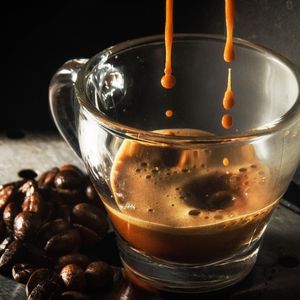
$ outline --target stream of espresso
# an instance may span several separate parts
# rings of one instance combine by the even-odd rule
[[[226,31],[226,41],[224,51],[224,60],[228,63],[232,63],[235,57],[233,41],[234,16],[234,0],[225,0],[225,9]],[[230,67],[228,70],[227,88],[223,100],[223,106],[225,110],[229,110],[233,107],[234,103],[234,97],[231,85],[232,77],[232,71]],[[224,129],[228,129],[232,127],[233,123],[233,119],[230,114],[226,113],[222,117],[221,123]]]
[[[234,18],[234,11],[235,13],[234,5],[234,0],[225,0],[225,10],[226,30],[226,34],[227,32],[226,38],[226,42],[224,50],[224,60],[229,63],[233,61],[235,56],[233,42],[233,38]]]
[[[169,89],[173,88],[176,84],[176,80],[172,73],[172,56],[173,34],[173,0],[166,0],[166,11],[165,32],[165,65],[164,74],[161,80],[161,83],[164,88]]]

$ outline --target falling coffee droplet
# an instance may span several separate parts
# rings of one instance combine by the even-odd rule
[[[224,95],[223,101],[223,105],[224,109],[229,110],[233,107],[234,103],[234,97],[233,92],[231,86],[231,68],[229,68],[228,71],[228,77],[227,88]]]
[[[169,72],[167,68],[166,67],[165,72],[166,74],[164,75],[163,76],[161,80],[161,84],[164,88],[169,89],[173,88],[174,87],[176,83],[176,79],[175,78],[172,74],[167,74],[172,72],[171,69]]]
[[[231,128],[233,123],[232,116],[228,114],[224,114],[226,115],[223,115],[222,120],[222,124],[223,128],[227,129]]]
[[[228,158],[226,157],[224,157],[223,162],[223,166],[227,167],[227,165],[228,167],[230,163]]]
[[[174,113],[172,110],[167,110],[165,113],[166,117],[170,118],[173,117]]]
[[[161,79],[161,84],[164,88],[169,89],[173,88],[174,87],[176,83],[176,79],[175,78],[172,74],[172,55],[173,33],[173,0],[166,0],[166,11],[165,32],[165,64],[164,75]]]

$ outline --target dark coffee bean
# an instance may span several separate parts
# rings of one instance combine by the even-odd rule
[[[26,262],[42,267],[52,267],[54,264],[54,259],[48,256],[45,252],[45,251],[37,247],[32,244],[28,243],[23,243],[24,251],[24,256],[26,260]]]
[[[88,183],[86,187],[85,193],[87,197],[88,198],[93,202],[98,202],[99,197],[93,185],[91,184],[93,183]]]
[[[45,250],[48,255],[56,257],[75,252],[80,248],[81,244],[81,240],[80,233],[76,230],[74,229],[70,229],[58,234],[54,236],[46,243]]]
[[[45,268],[40,268],[35,271],[32,274],[29,278],[26,285],[26,295],[29,296],[32,291],[39,283],[44,281],[52,277],[53,275],[53,271],[49,269]]]
[[[42,216],[45,208],[44,205],[44,201],[40,193],[36,191],[29,195],[25,197],[24,201],[22,205],[22,210],[25,211],[34,212]]]
[[[9,202],[13,201],[17,194],[17,190],[13,185],[9,185],[0,190],[0,211],[3,211],[5,207]]]
[[[81,236],[82,244],[82,248],[85,249],[90,249],[94,247],[102,238],[99,237],[96,232],[91,229],[80,224],[73,224],[73,227],[79,231]]]
[[[20,213],[15,217],[14,224],[14,234],[17,239],[24,240],[29,240],[33,239],[36,235],[39,228],[41,224],[41,220],[38,214],[33,212],[29,212],[25,211]]]
[[[19,189],[21,185],[22,185],[28,180],[21,179],[23,180],[20,180],[12,182],[7,183],[0,185],[0,190],[1,190],[6,187],[8,186],[12,186],[16,188],[17,189]]]
[[[66,222],[70,223],[71,221],[71,209],[69,205],[63,204],[59,204],[55,209],[54,214],[56,218],[65,220]]]
[[[107,232],[108,228],[108,223],[101,209],[86,203],[80,203],[75,206],[74,207],[72,211],[72,216],[74,220],[74,222],[81,224],[93,230],[97,233],[100,238],[103,238]]]
[[[37,177],[37,173],[34,170],[30,169],[23,169],[18,172],[18,176],[24,179],[35,179]]]
[[[43,211],[42,218],[43,222],[46,222],[50,220],[51,219],[53,219],[55,212],[55,207],[53,203],[51,202],[44,201],[43,206]]]
[[[87,285],[90,290],[99,289],[104,288],[110,286],[113,282],[114,272],[111,266],[106,263],[102,261],[94,261],[88,265],[85,272]]]
[[[50,170],[43,173],[38,179],[38,186],[41,187],[54,187],[54,179],[56,175],[59,171],[60,170],[56,167]]]
[[[58,194],[58,195],[62,201],[62,203],[70,205],[75,205],[80,202],[83,200],[80,200],[84,197],[83,193],[78,189],[68,190],[70,189],[63,189],[57,188],[56,191]]]
[[[20,263],[22,264],[15,264],[12,268],[12,276],[14,280],[20,283],[26,284],[28,280],[31,275],[37,268],[36,266],[30,264],[26,264]]]
[[[88,295],[81,293],[77,291],[66,291],[61,294],[61,298],[59,299],[66,300],[89,300],[91,299]]]
[[[1,219],[0,222],[0,240],[3,240],[6,236],[7,234],[5,224]]]
[[[82,177],[86,176],[85,175],[79,168],[74,165],[70,164],[66,164],[59,167],[60,172],[61,171],[71,171],[78,174],[78,176]]]
[[[70,224],[66,221],[62,219],[58,219],[54,220],[44,224],[40,229],[38,233],[38,242],[43,248],[48,241],[50,239],[55,235],[62,232],[66,231],[66,230],[71,228]]]
[[[20,241],[16,240],[14,241],[12,241],[6,248],[0,259],[0,272],[6,272],[10,270],[13,265],[19,262],[19,261],[22,257],[23,251],[23,247]]]
[[[61,270],[60,275],[61,278],[64,283],[65,287],[69,290],[84,291],[86,286],[84,270],[80,267],[74,264],[68,264]]]
[[[85,189],[85,194],[87,198],[89,203],[95,205],[102,205],[102,204],[101,200],[94,187],[92,184],[93,183],[88,183]]]
[[[14,202],[11,202],[7,204],[3,212],[3,220],[6,225],[11,228],[13,225],[15,217],[20,213],[21,209],[20,205],[18,203]]]
[[[60,204],[64,203],[64,200],[57,191],[51,188],[40,188],[39,191],[41,194],[43,198],[46,201],[56,204]]]
[[[84,269],[85,269],[90,262],[90,260],[86,255],[78,253],[72,253],[74,254],[70,254],[62,256],[59,258],[56,266],[56,270],[60,271],[63,267],[69,264],[74,264]]]
[[[0,255],[2,255],[5,250],[8,246],[14,239],[12,235],[11,235],[7,237],[1,242],[0,247]]]
[[[31,292],[27,299],[28,300],[55,300],[59,299],[61,292],[61,287],[54,281],[50,280],[46,280],[37,284]]]
[[[59,172],[58,172],[55,177],[54,182],[56,188],[65,189],[70,189],[68,190],[77,189],[83,184],[83,175],[73,170],[64,170]]]
[[[19,191],[26,195],[27,196],[29,196],[34,193],[37,189],[37,182],[34,180],[26,180],[24,184],[19,187]]]

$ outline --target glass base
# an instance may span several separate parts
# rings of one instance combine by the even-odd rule
[[[225,260],[214,263],[203,265],[177,263],[159,259],[154,257],[148,256],[141,252],[133,248],[126,242],[118,236],[118,243],[121,259],[129,279],[141,286],[150,289],[156,289],[174,292],[187,293],[201,293],[218,290],[232,285],[243,279],[252,269],[256,261],[260,242],[259,240],[253,243],[241,252]]]

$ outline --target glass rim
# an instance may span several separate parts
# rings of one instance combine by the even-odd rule
[[[247,141],[251,140],[277,132],[285,128],[290,124],[300,118],[300,72],[297,66],[283,56],[265,47],[249,41],[239,38],[234,38],[234,44],[238,46],[243,46],[268,55],[287,66],[294,75],[298,85],[298,93],[296,101],[288,111],[278,118],[257,128],[248,131],[242,134],[238,133],[220,136],[221,135],[191,136],[187,135],[183,136],[167,135],[153,131],[140,129],[123,124],[113,120],[90,103],[85,88],[85,75],[88,68],[95,59],[101,57],[109,58],[121,52],[128,51],[139,46],[143,46],[157,42],[164,42],[164,35],[153,35],[121,42],[102,51],[90,58],[78,74],[75,84],[75,91],[76,97],[80,105],[93,119],[107,130],[125,138],[143,142],[171,144],[202,144],[225,143],[229,143]],[[182,40],[206,40],[225,41],[225,37],[221,35],[189,33],[182,33],[180,34],[174,34],[174,42]]]

